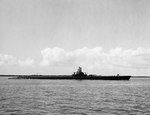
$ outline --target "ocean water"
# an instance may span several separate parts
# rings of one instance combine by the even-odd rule
[[[0,115],[150,115],[150,79],[130,79],[130,81],[94,81],[86,80],[82,81],[72,80],[27,80],[23,79],[19,80],[15,79],[0,78]]]

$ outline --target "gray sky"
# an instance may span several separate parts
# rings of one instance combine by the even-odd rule
[[[69,74],[75,70],[78,66],[82,66],[84,70],[89,73],[106,74],[114,74],[119,73],[124,74],[145,75],[149,75],[150,63],[150,0],[0,0],[0,74],[32,74],[36,73],[45,74]]]

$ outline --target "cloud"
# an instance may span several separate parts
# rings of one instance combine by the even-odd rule
[[[137,50],[130,50],[132,49],[127,50],[123,50],[120,48],[118,49],[111,50],[109,54],[108,53],[110,60],[111,64],[115,66],[126,68],[141,69],[146,69],[150,67],[150,49],[140,48],[135,49]]]
[[[0,54],[0,66],[7,65],[12,65],[25,66],[32,66],[34,64],[34,60],[30,58],[27,58],[23,60],[21,59],[19,59],[11,55],[4,54]]]
[[[73,59],[75,58],[73,53],[71,52],[67,52],[63,49],[62,48],[54,47],[55,48],[50,49],[52,48],[47,48],[41,51],[41,52],[43,59],[40,64],[41,65],[45,66],[48,65],[53,65],[58,66],[62,65],[66,66],[74,64],[75,60]]]
[[[2,54],[0,54],[0,65],[10,65],[15,63],[16,62],[16,58],[10,55]]]
[[[71,51],[66,51],[65,49],[57,47],[53,47],[55,48],[46,48],[41,51],[42,58],[40,61],[32,59],[33,58],[27,57],[29,58],[20,59],[11,55],[4,54],[0,54],[0,66],[8,65],[27,66],[33,66],[40,67],[44,66],[59,67],[65,67],[63,68],[70,67],[74,67],[81,66],[89,70],[117,70],[118,72],[118,69],[124,71],[125,69],[132,70],[148,70],[150,67],[150,48],[125,49],[119,48],[115,48],[108,51],[104,51],[102,47],[89,48],[85,47]],[[35,64],[39,64],[40,66],[35,65]]]
[[[40,65],[45,66],[51,66],[55,65],[60,66],[72,66],[76,65],[77,66],[82,66],[91,69],[96,69],[94,68],[101,69],[112,69],[116,68],[123,69],[148,69],[150,66],[150,49],[142,48],[137,48],[136,50],[130,49],[124,50],[121,48],[117,48],[109,50],[111,51],[105,52],[102,47],[91,48],[91,49],[86,47],[72,51],[65,51],[64,49],[57,47],[53,48],[47,48],[42,50],[41,53],[43,58],[40,64]]]

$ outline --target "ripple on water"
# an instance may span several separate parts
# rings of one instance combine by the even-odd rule
[[[13,81],[8,80],[0,81],[0,114],[5,115],[44,115],[64,115],[101,115],[99,114],[107,115],[134,114],[139,115],[143,114],[148,115],[150,112],[150,84],[150,78],[148,82],[148,80],[123,82],[122,81],[118,82],[114,81],[75,81],[68,80],[64,81],[55,80],[51,81],[43,80],[11,80]]]

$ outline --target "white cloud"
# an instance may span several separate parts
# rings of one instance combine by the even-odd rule
[[[88,48],[86,47],[72,51],[67,51],[63,49],[58,47],[53,47],[55,48],[48,48],[44,49],[41,51],[42,59],[40,62],[31,58],[28,58],[20,59],[16,57],[9,55],[4,54],[0,54],[0,66],[7,65],[27,66],[35,66],[35,63],[40,63],[41,66],[62,67],[74,67],[81,66],[86,69],[91,70],[113,70],[111,71],[118,69],[122,71],[127,70],[148,70],[150,67],[150,47],[149,49],[143,48],[138,48],[134,50],[133,49],[129,49],[125,50],[121,48],[115,48],[108,51],[107,52],[103,50],[104,49],[100,47],[92,48]]]
[[[42,57],[43,55],[43,61],[42,59],[41,65],[51,65],[55,63],[56,65],[56,62],[60,64],[61,63],[65,63],[65,61],[69,58],[67,57],[71,58],[70,57],[69,55],[71,54],[67,52],[63,49],[55,47],[56,48],[50,49],[52,48],[47,48],[41,51]]]
[[[105,51],[100,47],[92,48],[90,49],[86,47],[72,51],[65,51],[65,50],[61,48],[56,47],[54,48],[47,48],[41,51],[41,53],[43,57],[43,59],[40,64],[46,66],[51,65],[68,66],[68,65],[71,66],[75,65],[93,69],[97,68],[100,69],[111,69],[118,68],[123,69],[127,68],[132,69],[146,69],[150,67],[150,49],[141,48],[135,49],[137,50],[130,49],[124,50],[121,48],[116,48],[111,50],[107,52],[103,52]]]
[[[10,55],[2,54],[0,54],[0,65],[8,65],[15,64],[16,60],[16,58]]]
[[[110,60],[111,64],[115,66],[126,68],[141,69],[145,69],[150,67],[150,49],[140,48],[139,48],[135,50],[123,50],[120,48],[121,49],[117,49],[111,50],[109,54],[108,53]]]
[[[5,65],[13,65],[26,66],[30,66],[34,64],[34,60],[30,58],[24,59],[24,60],[16,58],[16,57],[10,55],[4,54],[0,54],[0,66]]]

